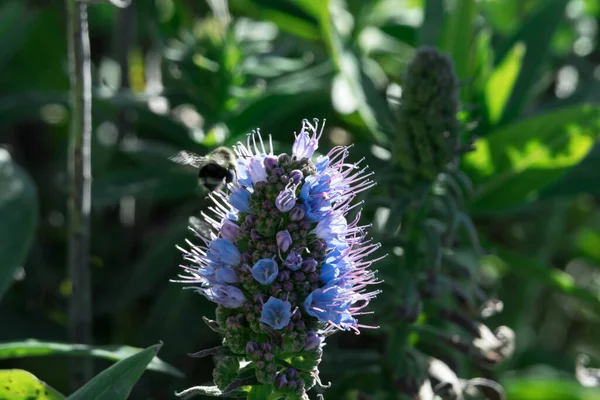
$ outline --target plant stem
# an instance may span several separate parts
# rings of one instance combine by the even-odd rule
[[[91,201],[91,87],[90,52],[86,3],[75,0],[66,0],[69,50],[71,125],[70,127],[68,168],[69,188],[68,208],[69,220],[68,271],[72,286],[72,291],[69,304],[69,339],[71,343],[91,344],[92,337],[91,283],[89,265],[90,215]],[[71,362],[70,385],[73,390],[79,388],[93,376],[91,358],[74,358]]]

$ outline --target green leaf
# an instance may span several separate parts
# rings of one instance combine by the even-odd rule
[[[122,360],[135,354],[143,349],[124,345],[94,346],[79,344],[72,344],[53,342],[47,342],[30,339],[25,341],[0,343],[0,359],[7,359],[28,357],[64,355],[71,356],[96,357],[116,361]],[[169,374],[178,377],[184,377],[183,373],[174,367],[164,362],[157,357],[154,357],[148,366],[148,369]]]
[[[214,397],[222,397],[223,393],[217,386],[195,386],[182,391],[175,394],[179,397],[183,397],[184,399],[188,399],[193,397],[197,395],[209,396]]]
[[[573,196],[584,193],[595,194],[600,193],[600,185],[597,183],[600,182],[600,143],[597,142],[592,149],[580,163],[569,170],[564,176],[542,191],[540,197],[544,199],[566,196]]]
[[[524,278],[534,279],[543,283],[550,288],[555,290],[560,293],[575,298],[589,306],[600,314],[600,295],[577,285],[573,277],[563,271],[554,268],[533,257],[513,252],[509,250],[501,248],[496,248],[493,256],[487,256],[482,259],[482,264],[492,266],[497,269],[504,269]]]
[[[521,63],[526,50],[524,44],[520,42],[513,46],[511,50],[499,65],[494,69],[486,83],[484,91],[485,101],[488,119],[491,125],[496,124],[501,118],[518,75],[521,67]]]
[[[63,400],[64,396],[42,381],[38,380],[34,375],[24,370],[12,369],[10,370],[0,370],[0,400]]]
[[[0,298],[12,283],[14,273],[25,261],[31,244],[33,240],[38,216],[37,192],[34,183],[25,171],[10,159],[11,157],[7,150],[0,148],[0,197],[0,244]]]
[[[323,15],[326,11],[325,10],[326,2],[316,2],[312,0],[292,0],[292,2],[304,11],[313,17],[318,18]]]
[[[264,400],[268,398],[272,399],[268,396],[272,395],[274,390],[273,385],[256,385],[251,387],[250,391],[249,391],[247,399],[250,400]],[[276,399],[277,398],[281,397],[276,395]]]
[[[564,10],[567,3],[563,0],[547,0],[540,2],[539,8],[525,18],[508,44],[507,49],[512,48],[517,42],[522,42],[526,49],[518,77],[513,89],[502,119],[503,123],[511,121],[518,116],[523,107],[530,97],[532,88],[540,78],[540,68],[550,54],[551,48],[551,40],[559,24],[564,19]],[[510,53],[506,49],[506,54]]]
[[[5,66],[12,56],[20,47],[23,41],[26,37],[29,29],[32,23],[37,16],[35,9],[28,8],[26,3],[19,1],[8,1],[0,7],[0,35],[3,39],[0,49],[0,71]]]
[[[444,2],[437,0],[426,0],[424,10],[424,19],[419,31],[419,46],[435,46],[439,41],[441,30],[444,20]]]
[[[487,136],[476,141],[476,150],[467,154],[464,159],[464,168],[471,177],[476,188],[471,206],[472,211],[505,211],[528,202],[536,200],[541,190],[561,177],[567,170],[580,162],[588,152],[596,139],[600,126],[600,106],[583,105],[542,114],[498,129]]]
[[[253,19],[263,21],[271,21],[277,25],[277,27],[283,31],[288,32],[300,38],[308,40],[318,40],[320,36],[318,28],[314,22],[309,21],[291,13],[264,5],[254,1],[248,0],[239,0],[231,3],[231,10],[253,18]],[[275,2],[272,6],[276,6]]]
[[[600,233],[595,229],[591,229],[587,227],[582,226],[577,230],[577,234],[575,240],[575,246],[582,254],[591,259],[595,261],[596,265],[600,262]]]
[[[378,91],[374,83],[365,72],[364,67],[354,45],[351,41],[351,32],[354,21],[352,16],[347,9],[344,0],[329,0],[328,14],[321,21],[321,27],[325,33],[336,66],[348,86],[356,104],[357,110],[365,124],[371,132],[375,140],[380,143],[388,143],[388,138],[383,134],[382,129],[391,130],[393,118],[384,98]]]
[[[241,139],[236,135],[244,135],[256,127],[256,115],[266,115],[271,120],[284,120],[299,109],[308,104],[330,103],[329,96],[329,87],[336,68],[328,61],[301,71],[289,74],[271,81],[264,92],[249,104],[243,107],[235,117],[228,121],[228,126],[234,134],[230,141],[230,145]]]
[[[127,399],[133,387],[150,363],[155,357],[163,343],[154,345],[127,358],[122,360],[100,373],[73,394],[66,400],[123,400]]]
[[[539,377],[539,378],[532,377],[530,378],[514,378],[503,381],[502,384],[506,391],[507,398],[511,400],[597,400],[600,396],[600,389],[596,388],[588,388],[584,387],[575,380],[571,380]]]
[[[468,79],[470,60],[470,53],[471,45],[474,34],[474,21],[476,14],[476,4],[475,0],[456,0],[454,8],[447,19],[441,42],[440,48],[449,53],[454,63],[456,73],[460,80],[464,80]]]

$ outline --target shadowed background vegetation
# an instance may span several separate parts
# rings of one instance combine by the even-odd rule
[[[424,164],[415,176],[405,169],[397,145],[401,132],[409,131],[402,116],[406,69],[421,46],[435,47],[452,59],[459,86],[461,142],[466,148],[475,137],[474,150],[463,154],[457,181],[468,195],[456,197],[450,225],[462,226],[470,247],[443,241],[433,246],[470,272],[485,293],[504,302],[501,311],[486,320],[487,327],[508,326],[516,333],[513,355],[495,368],[477,369],[446,348],[462,378],[485,376],[502,384],[509,400],[600,400],[600,389],[584,386],[575,379],[575,357],[586,353],[594,366],[600,365],[600,68],[600,2],[593,0],[328,0],[230,0],[227,8],[222,1],[134,0],[128,9],[100,3],[89,7],[93,86],[92,201],[90,260],[93,286],[94,338],[94,350],[67,345],[67,306],[72,291],[66,268],[67,147],[69,123],[66,25],[63,1],[0,0],[0,369],[17,368],[27,370],[62,393],[68,393],[68,355],[94,356],[96,373],[134,352],[129,346],[145,348],[163,341],[160,353],[132,390],[131,399],[171,399],[176,391],[212,380],[213,360],[189,358],[186,354],[218,345],[220,338],[205,325],[201,316],[214,316],[214,304],[168,280],[177,277],[180,254],[174,246],[189,237],[187,222],[209,204],[195,176],[167,159],[182,149],[204,154],[217,146],[234,144],[255,128],[272,135],[276,150],[288,151],[303,118],[327,118],[327,128],[319,151],[353,143],[353,159],[365,157],[380,185],[360,198],[366,202],[362,222],[373,223],[372,234],[390,256],[374,266],[386,280],[383,297],[371,305],[382,332],[342,333],[329,337],[320,369],[323,381],[334,385],[324,392],[327,399],[399,398],[407,383],[398,379],[408,372],[385,357],[403,358],[405,345],[429,355],[431,345],[418,339],[430,331],[414,329],[399,348],[391,345],[398,320],[424,325],[430,311],[427,306],[410,319],[408,287],[420,287],[430,275],[402,274],[407,262],[400,221],[407,203],[402,191],[419,192],[416,176],[427,176]],[[34,338],[54,345],[15,342]],[[478,233],[482,251],[470,240]]]

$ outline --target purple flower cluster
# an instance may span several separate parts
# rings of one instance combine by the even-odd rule
[[[181,276],[183,282],[193,283],[192,288],[219,305],[218,312],[226,329],[225,343],[234,351],[244,353],[258,364],[273,365],[273,356],[265,359],[258,357],[266,346],[270,354],[278,354],[271,344],[262,339],[267,333],[280,335],[283,350],[292,352],[311,351],[320,348],[323,334],[334,329],[359,331],[360,325],[357,318],[379,291],[369,291],[368,286],[378,283],[370,266],[375,261],[367,258],[380,246],[366,239],[365,226],[359,225],[360,212],[350,223],[345,217],[356,205],[350,205],[357,194],[375,185],[366,169],[347,161],[349,147],[339,146],[312,162],[323,128],[316,119],[312,123],[305,119],[293,145],[292,154],[274,155],[271,142],[266,146],[258,132],[249,135],[246,145],[239,143],[234,148],[237,156],[236,181],[228,187],[228,193],[218,191],[210,193],[214,203],[211,216],[204,214],[204,218],[214,229],[209,237],[201,237],[202,246],[191,245],[190,250],[182,250],[189,264],[182,266],[186,273]],[[277,386],[295,380],[295,375],[272,368],[258,380],[264,383],[274,383],[277,375]]]

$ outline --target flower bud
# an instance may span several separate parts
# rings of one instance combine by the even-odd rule
[[[251,341],[247,343],[246,346],[245,350],[247,354],[251,356],[257,353],[260,349],[258,343],[255,342],[255,341]]]
[[[256,216],[252,214],[251,214],[247,216],[245,220],[245,224],[248,226],[254,226],[256,223]]]
[[[296,303],[295,302],[297,301],[297,297],[296,293],[292,292],[287,295],[287,297],[288,301]]]
[[[289,175],[289,180],[294,183],[298,183],[302,181],[303,175],[301,171],[296,169],[296,170],[291,171]]]
[[[276,236],[277,245],[282,251],[286,252],[289,248],[292,243],[292,238],[288,230],[282,230],[284,231],[279,231]]]
[[[278,162],[278,158],[272,155],[267,155],[269,156],[266,156],[263,162],[264,163],[264,167],[268,170],[272,170],[273,169],[277,166]]]
[[[276,199],[275,204],[278,210],[282,212],[287,212],[291,210],[295,206],[296,202],[295,188],[292,186],[285,186],[278,195]]]
[[[290,161],[291,163],[291,158],[288,154],[282,153],[278,158],[279,163],[282,164],[288,164]]]
[[[301,267],[303,272],[310,273],[315,271],[318,264],[316,260],[313,259],[315,258],[307,258],[302,262]]]
[[[232,329],[236,329],[240,327],[238,320],[233,316],[231,316],[227,318],[226,323],[227,328]]]
[[[284,269],[280,271],[277,277],[277,280],[280,282],[284,282],[290,279],[290,274],[292,273],[288,270]]]
[[[303,350],[311,350],[316,348],[320,345],[321,341],[321,340],[315,331],[308,331],[307,334],[305,347],[304,345]]]
[[[316,251],[323,251],[327,249],[327,244],[324,240],[320,239],[319,240],[315,240],[315,241],[313,244],[314,247]]]
[[[279,177],[283,175],[285,173],[283,169],[281,168],[275,168],[272,170],[272,174],[277,177]]]
[[[260,192],[266,189],[267,187],[267,182],[265,181],[259,181],[261,182],[257,182],[254,186],[255,192]]]
[[[258,293],[260,294],[255,294],[253,297],[254,303],[265,304],[263,303],[267,301],[267,295],[266,295],[262,293]]]
[[[310,223],[307,221],[303,220],[299,222],[299,227],[304,230],[306,230],[310,228]]]
[[[302,315],[299,309],[296,309],[293,313],[291,317],[291,320],[295,322],[301,320],[302,316]]]
[[[288,368],[286,371],[286,375],[289,380],[294,379],[298,376],[297,374],[297,370],[294,368]]]
[[[270,289],[271,293],[275,295],[279,293],[282,289],[282,285],[280,283],[276,282],[271,284]]]
[[[271,343],[267,342],[265,342],[261,344],[261,347],[264,353],[272,352],[272,348],[273,350]]]
[[[271,200],[265,200],[263,203],[263,205],[264,209],[269,210],[275,208],[275,205],[273,201]]]
[[[286,387],[288,382],[285,374],[284,373],[280,373],[276,376],[275,381],[275,387],[278,389],[282,389]]]
[[[319,274],[315,272],[312,272],[307,274],[307,281],[311,283],[315,283],[319,281]]]
[[[256,230],[254,229],[250,231],[250,236],[253,241],[258,241],[262,239],[262,235]]]
[[[292,250],[288,255],[284,263],[287,268],[294,271],[298,270],[300,268],[302,261],[302,257],[296,251]]]
[[[304,205],[298,204],[296,204],[292,209],[289,214],[290,218],[290,220],[295,221],[299,221],[303,219],[305,214],[305,209]]]
[[[293,279],[296,281],[301,282],[305,280],[306,278],[304,273],[300,271],[297,271],[293,273]]]

